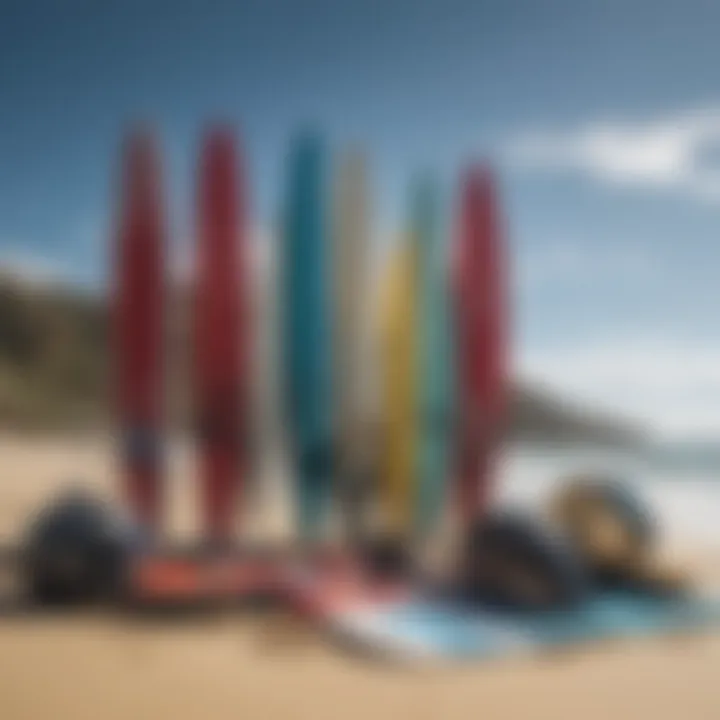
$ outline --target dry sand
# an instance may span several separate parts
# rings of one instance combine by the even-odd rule
[[[352,658],[327,645],[308,629],[282,627],[277,618],[220,616],[210,619],[148,625],[96,612],[61,618],[0,620],[0,719],[48,718],[73,720],[111,718],[255,718],[362,719],[499,718],[607,719],[614,718],[720,718],[720,636],[654,640],[564,653],[538,660],[411,671]],[[112,456],[103,440],[29,440],[7,436],[0,438],[0,536],[8,539],[18,532],[29,512],[50,495],[64,478],[78,477],[110,491],[113,475]],[[179,528],[187,524],[189,501],[176,501],[173,513]],[[187,490],[187,475],[180,470],[173,475],[178,496]]]

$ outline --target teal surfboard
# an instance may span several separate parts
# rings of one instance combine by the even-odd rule
[[[414,496],[416,504],[415,515],[416,530],[420,539],[431,532],[438,522],[445,506],[449,454],[451,387],[451,364],[449,356],[451,346],[445,234],[442,225],[439,187],[431,176],[425,176],[417,181],[413,188],[411,202],[411,234],[417,249],[417,311],[415,315],[416,331],[417,373],[416,430],[417,434],[415,466],[416,487]]]
[[[287,421],[290,438],[298,529],[302,540],[316,540],[322,533],[331,495],[332,419],[331,331],[330,333],[326,200],[324,148],[320,137],[310,132],[296,138],[291,148],[287,168],[287,192],[284,211],[282,274],[283,292],[283,334],[284,388]]]

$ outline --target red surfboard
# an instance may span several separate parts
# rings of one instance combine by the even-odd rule
[[[160,186],[159,162],[152,136],[144,131],[137,131],[128,137],[124,150],[119,227],[117,235],[115,264],[116,282],[114,304],[117,407],[122,442],[121,457],[124,492],[134,520],[151,533],[158,529],[162,509],[162,463],[160,441],[163,411],[163,372],[164,256],[165,234]]]
[[[485,511],[489,501],[501,437],[505,426],[507,402],[507,339],[506,268],[502,234],[494,180],[489,167],[472,166],[462,180],[460,216],[453,261],[455,314],[456,331],[455,340],[458,426],[457,431],[457,490],[460,513],[467,521],[471,521]]]
[[[199,173],[194,332],[194,361],[196,410],[199,425],[198,448],[200,459],[201,500],[205,532],[209,541],[227,543],[231,537],[241,474],[245,464],[242,440],[247,402],[246,376],[248,368],[246,286],[244,251],[246,236],[241,184],[236,173],[237,158],[234,137],[228,129],[215,129],[206,134]]]

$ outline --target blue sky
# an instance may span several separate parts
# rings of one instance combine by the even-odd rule
[[[6,0],[0,8],[0,260],[17,267],[50,269],[82,282],[99,282],[104,275],[112,184],[120,134],[128,119],[149,118],[161,129],[175,238],[182,243],[192,216],[191,181],[199,130],[208,119],[228,119],[241,130],[252,188],[254,223],[261,228],[271,226],[280,191],[282,164],[289,136],[300,123],[315,122],[325,130],[333,147],[362,142],[371,158],[378,234],[387,235],[402,222],[407,181],[418,168],[434,168],[450,192],[459,165],[472,156],[492,158],[500,170],[514,267],[515,363],[520,374],[569,391],[579,399],[644,418],[670,433],[720,432],[720,323],[716,320],[720,289],[720,80],[719,5],[713,2],[640,0],[436,0],[367,0],[134,1],[119,2]]]

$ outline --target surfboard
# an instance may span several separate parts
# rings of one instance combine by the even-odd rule
[[[137,130],[127,138],[124,149],[120,208],[115,261],[116,281],[114,301],[117,415],[122,440],[121,467],[123,489],[133,520],[152,535],[159,530],[163,502],[161,433],[163,421],[163,362],[165,273],[165,230],[161,195],[159,158],[152,135],[147,130]]]
[[[332,365],[331,318],[329,306],[327,200],[325,176],[325,152],[321,138],[312,132],[297,137],[291,147],[287,170],[287,190],[284,211],[282,274],[283,294],[282,312],[283,336],[284,392],[293,474],[298,532],[303,541],[317,541],[323,533],[332,494]]]
[[[198,178],[198,205],[194,308],[193,349],[194,390],[198,427],[197,443],[200,469],[201,504],[205,536],[212,542],[227,543],[232,535],[241,476],[245,468],[244,434],[247,429],[247,385],[249,331],[247,327],[245,245],[246,237],[244,201],[242,195],[242,183],[238,175],[236,144],[231,131],[219,127],[208,132],[203,145]]]
[[[595,642],[714,631],[720,624],[720,594],[712,588],[692,596],[670,599],[639,593],[607,591],[596,594],[586,603],[573,610],[553,612],[503,612],[489,608],[468,607],[450,599],[440,600],[418,594],[413,597],[372,594],[366,589],[365,595],[338,586],[336,594],[328,592],[319,597],[325,607],[315,607],[314,612],[324,618],[324,629],[347,650],[402,663],[416,664],[498,660],[519,657],[537,656],[559,648],[572,648]]]
[[[368,347],[369,295],[369,225],[368,194],[365,157],[358,148],[343,153],[338,164],[333,197],[332,278],[334,395],[336,434],[336,461],[337,490],[343,504],[346,535],[356,545],[363,535],[369,495],[369,481],[374,460],[371,445],[368,371],[372,361]]]
[[[416,446],[417,354],[417,321],[417,245],[413,242],[411,234],[407,233],[401,239],[390,264],[385,282],[380,322],[382,338],[381,346],[383,410],[383,460],[378,486],[378,493],[383,532],[405,540],[412,534],[415,516],[414,498]]]
[[[457,505],[465,522],[470,522],[484,512],[489,502],[502,433],[504,429],[507,400],[507,315],[505,255],[494,180],[489,167],[473,166],[466,173],[462,181],[458,228],[453,251],[453,305],[455,344],[455,367],[457,387],[456,468]]]
[[[417,537],[424,538],[436,528],[445,507],[451,427],[451,404],[450,353],[451,345],[448,272],[445,237],[441,224],[439,189],[431,175],[418,179],[414,188],[412,214],[413,238],[417,248],[417,312],[416,316],[417,368],[417,396],[415,484],[415,524]]]
[[[430,175],[417,179],[411,189],[408,231],[397,250],[388,274],[383,312],[383,350],[386,450],[382,488],[390,531],[409,539],[425,536],[436,524],[442,512],[446,488],[451,394],[449,356],[450,344],[448,294],[444,241],[440,224],[439,191]]]

